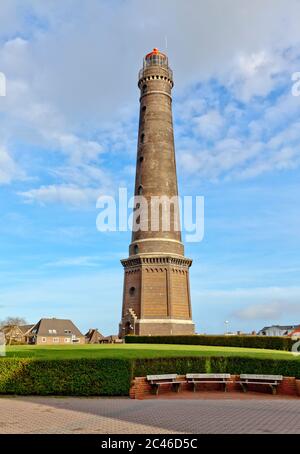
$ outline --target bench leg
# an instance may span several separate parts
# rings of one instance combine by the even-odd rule
[[[196,383],[193,383],[193,392],[196,392]]]
[[[172,385],[173,391],[178,393],[180,389],[181,385],[181,383],[175,383]]]
[[[274,385],[270,385],[272,392],[273,395],[276,395],[277,391],[276,386]]]
[[[227,392],[227,384],[228,383],[224,382],[224,392]]]
[[[247,385],[244,383],[240,383],[240,384],[242,388],[243,392],[247,392]]]
[[[152,393],[156,395],[158,395],[159,389],[159,385],[157,384],[152,384]]]

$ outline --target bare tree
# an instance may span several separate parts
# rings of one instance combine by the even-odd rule
[[[0,325],[1,327],[6,326],[12,326],[25,325],[27,324],[26,320],[22,317],[7,317],[6,319],[0,322]]]
[[[5,320],[1,321],[0,322],[0,329],[1,329],[6,326],[6,327],[10,327],[12,330],[16,327],[22,325],[26,325],[27,323],[25,319],[21,317],[7,317]],[[9,345],[10,345],[12,340],[10,335],[9,337]]]

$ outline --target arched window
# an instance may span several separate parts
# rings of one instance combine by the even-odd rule
[[[147,89],[147,85],[145,83],[142,88],[143,93],[145,93]]]
[[[142,144],[143,143],[144,143],[145,134],[143,132],[141,135],[141,140],[140,138]]]
[[[134,245],[134,253],[135,255],[138,254],[139,250],[138,246],[136,245]]]
[[[132,297],[135,293],[135,288],[133,285],[131,288],[130,286],[129,293]]]
[[[142,112],[145,113],[146,109],[146,106],[143,106],[142,108]]]
[[[139,160],[140,164],[143,162],[144,158],[143,156],[140,156]]]
[[[138,195],[142,195],[143,191],[143,188],[141,184],[138,188],[138,192],[137,190],[138,194]]]

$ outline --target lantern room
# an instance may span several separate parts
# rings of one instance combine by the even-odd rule
[[[145,69],[150,66],[160,66],[168,68],[168,59],[166,55],[161,52],[156,48],[154,48],[153,51],[147,54],[144,59],[144,66],[143,64],[144,69]]]

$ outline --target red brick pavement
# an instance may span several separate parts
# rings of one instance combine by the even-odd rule
[[[197,393],[193,399],[187,399],[184,392],[179,398],[171,394],[157,399],[137,400],[126,398],[65,398],[43,397],[0,397],[0,433],[47,433],[51,434],[62,433],[125,434],[131,433],[140,434],[197,433],[201,434],[228,433],[293,433],[300,434],[300,400],[288,397],[248,394],[209,392],[210,393]]]

